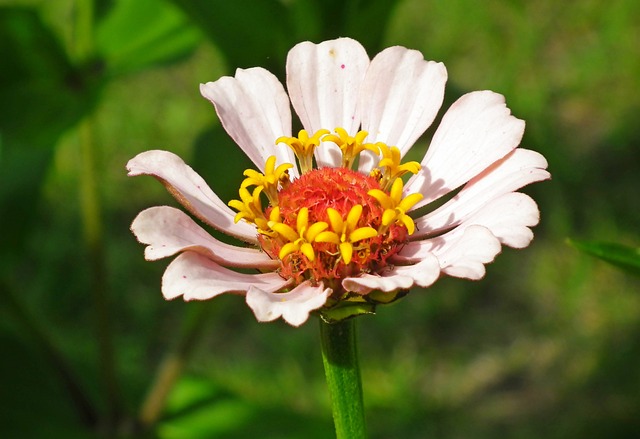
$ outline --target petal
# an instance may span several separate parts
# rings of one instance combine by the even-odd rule
[[[419,51],[396,46],[383,50],[372,60],[361,88],[358,109],[362,122],[362,129],[369,132],[368,143],[383,142],[390,146],[397,146],[403,156],[433,122],[443,101],[447,72],[444,64],[425,60]],[[365,153],[361,154],[359,170],[369,173],[376,161],[374,154]]]
[[[525,125],[523,121],[512,116],[502,95],[488,91],[479,91],[464,95],[454,103],[444,116],[421,163],[422,167],[421,171],[409,180],[405,188],[405,194],[419,192],[426,196],[414,208],[420,207],[461,186],[516,148],[522,137]]]
[[[482,278],[485,273],[484,264],[491,262],[501,250],[500,242],[487,228],[479,225],[473,225],[467,226],[463,224],[455,229],[441,236],[427,240],[411,242],[405,246],[399,254],[399,259],[420,260],[430,253],[436,256],[443,272],[451,276],[476,280]]]
[[[139,154],[127,163],[128,176],[150,175],[160,180],[174,197],[193,214],[207,224],[225,233],[250,243],[257,244],[256,231],[255,227],[245,222],[234,223],[235,213],[225,204],[220,199],[209,187],[205,181],[190,167],[176,155],[167,151],[153,150]]]
[[[248,291],[246,297],[247,304],[253,311],[258,321],[263,322],[269,322],[281,317],[288,323],[297,327],[304,323],[308,318],[310,312],[323,306],[333,290],[326,288],[321,284],[315,288],[308,282],[304,282],[288,292],[284,293],[275,293],[266,291],[256,286],[251,287]]]
[[[282,136],[291,136],[291,115],[288,98],[283,86],[273,74],[262,68],[252,68],[248,69],[237,69],[234,77],[225,76],[215,81],[200,85],[201,94],[213,103],[222,125],[227,132],[259,169],[264,172],[266,162],[269,156],[275,155],[279,164],[296,163],[293,152],[290,148],[275,145],[275,140]],[[295,167],[291,172],[293,177],[298,175]]]
[[[381,275],[364,274],[357,277],[343,279],[342,286],[348,291],[355,292],[361,294],[367,294],[374,290],[385,292],[389,292],[401,289],[408,289],[415,285],[423,287],[429,287],[439,276],[440,270],[440,266],[436,257],[429,253],[425,253],[421,260],[417,263],[413,265],[403,266],[397,266],[388,272]]]
[[[278,262],[271,259],[263,252],[259,250],[234,246],[221,242],[214,238],[182,211],[168,206],[157,206],[142,211],[134,220],[131,227],[132,231],[140,242],[148,245],[145,249],[145,259],[150,260],[155,260],[171,256],[177,253],[190,250],[199,253],[224,266],[233,267],[268,269],[273,270],[279,266]]]
[[[370,60],[363,47],[357,41],[347,38],[340,38],[316,44],[306,42],[300,43],[291,49],[287,58],[287,87],[292,104],[304,127],[309,133],[314,133],[320,129],[328,129],[332,131],[337,127],[342,127],[353,135],[357,130],[360,120],[356,113],[359,88],[363,80]],[[319,166],[340,166],[341,156],[339,148],[328,141],[314,151]]]
[[[169,300],[183,295],[184,300],[204,300],[212,298],[223,293],[244,293],[252,287],[258,288],[267,292],[274,292],[286,286],[291,281],[281,278],[277,273],[253,274],[238,273],[223,267],[211,260],[195,252],[188,251],[181,254],[169,264],[162,278],[162,292],[165,298]]]
[[[456,196],[434,211],[420,218],[415,221],[418,230],[412,239],[449,229],[463,222],[493,199],[514,191],[529,184],[550,178],[550,174],[546,170],[547,162],[542,155],[534,151],[517,148],[504,158],[495,163],[469,182]]]
[[[525,194],[516,192],[506,194],[493,200],[469,218],[464,224],[477,224],[488,228],[495,237],[503,244],[515,248],[523,248],[528,246],[533,238],[533,232],[528,228],[538,224],[540,217],[539,210],[537,205],[532,198]]]

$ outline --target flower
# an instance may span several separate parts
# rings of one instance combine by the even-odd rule
[[[180,254],[166,267],[161,288],[166,299],[205,300],[227,292],[243,295],[259,322],[282,318],[295,327],[305,322],[313,311],[330,321],[372,311],[377,304],[393,301],[412,286],[428,287],[442,275],[479,280],[485,273],[484,265],[492,261],[504,245],[516,248],[526,247],[534,237],[529,227],[539,223],[539,208],[529,196],[516,191],[525,185],[550,178],[545,158],[537,152],[518,148],[526,124],[512,115],[502,95],[489,91],[470,92],[457,100],[444,115],[421,162],[401,163],[402,157],[433,122],[442,104],[447,73],[444,64],[425,60],[420,52],[397,46],[385,49],[371,60],[356,40],[342,38],[315,44],[306,41],[293,47],[287,57],[287,93],[275,76],[263,68],[238,69],[235,75],[201,85],[201,94],[213,103],[224,128],[259,170],[247,170],[237,199],[224,203],[192,168],[168,151],[146,151],[133,158],[127,166],[130,175],[150,175],[159,179],[186,209],[205,224],[248,243],[250,247],[229,245],[218,241],[181,210],[166,206],[152,207],[137,215],[131,230],[145,247],[145,259],[154,260]],[[293,136],[291,103],[304,129]]]

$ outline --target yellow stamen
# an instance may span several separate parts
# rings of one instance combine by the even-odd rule
[[[287,144],[294,152],[299,162],[301,170],[303,174],[312,170],[313,166],[313,155],[315,148],[322,142],[321,137],[329,133],[329,131],[325,129],[320,129],[312,136],[310,138],[306,130],[300,130],[297,137],[290,137],[284,136],[277,138],[275,144],[283,143]]]
[[[239,212],[234,216],[234,222],[236,223],[242,219],[252,224],[256,224],[260,230],[267,226],[267,222],[262,209],[262,204],[260,199],[260,195],[263,189],[263,186],[257,186],[251,194],[244,186],[240,188],[239,193],[241,200],[236,200],[236,199],[229,201],[228,205]]]
[[[279,212],[277,219],[271,219],[268,223],[269,227],[287,241],[281,248],[278,256],[281,260],[290,254],[300,250],[312,263],[315,259],[315,253],[311,244],[319,234],[328,228],[327,222],[319,222],[309,225],[308,216],[308,207],[303,207],[298,213],[296,220],[296,230],[280,221]]]
[[[332,243],[338,245],[340,254],[345,264],[350,264],[353,254],[353,244],[359,241],[377,236],[378,232],[373,227],[357,227],[357,224],[360,219],[363,209],[363,205],[354,205],[348,214],[345,222],[339,212],[332,208],[327,208],[327,213],[332,231],[323,231],[316,236],[315,241],[320,242]]]
[[[247,177],[241,184],[241,188],[245,188],[251,186],[263,187],[265,192],[272,206],[278,206],[278,185],[284,185],[289,181],[288,170],[294,166],[290,163],[284,163],[275,168],[276,156],[270,156],[267,160],[265,166],[265,173],[263,174],[254,170],[250,169],[245,170],[243,174]]]
[[[395,180],[407,173],[417,174],[421,167],[420,163],[413,161],[401,164],[401,151],[395,146],[390,147],[380,141],[376,144],[382,156],[377,168],[385,168],[380,181],[381,186],[384,191],[389,190]]]
[[[322,141],[329,141],[334,143],[342,150],[342,166],[346,168],[351,169],[355,160],[362,151],[369,150],[377,154],[379,153],[378,148],[376,145],[369,143],[364,143],[364,139],[368,136],[368,131],[359,131],[354,137],[350,136],[344,128],[337,127],[335,131],[337,135],[330,134],[323,137]]]
[[[377,189],[369,190],[368,194],[376,199],[384,209],[382,217],[382,223],[378,231],[382,235],[392,223],[398,223],[405,226],[409,235],[415,233],[415,224],[412,218],[405,213],[423,198],[423,195],[419,193],[413,193],[402,199],[403,183],[402,179],[396,178],[392,186],[389,194]]]

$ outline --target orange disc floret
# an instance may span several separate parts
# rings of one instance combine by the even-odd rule
[[[328,230],[319,234],[311,244],[315,252],[312,259],[300,251],[288,252],[282,259],[281,276],[294,279],[297,284],[306,280],[314,282],[323,281],[326,286],[342,291],[341,279],[363,273],[376,273],[388,265],[387,259],[398,252],[407,239],[406,227],[394,224],[380,233],[374,232],[381,229],[383,209],[374,197],[367,192],[380,188],[378,179],[346,168],[326,168],[309,171],[278,192],[278,205],[280,221],[293,229],[301,227],[298,218],[301,209],[306,208],[304,224],[326,223]],[[263,234],[259,238],[262,248],[273,258],[278,260],[284,241],[269,235]],[[271,217],[271,207],[264,214]]]

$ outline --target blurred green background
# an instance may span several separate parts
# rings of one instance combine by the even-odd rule
[[[359,319],[361,364],[371,438],[640,438],[640,295],[638,279],[567,246],[566,238],[617,242],[638,248],[640,215],[640,3],[633,1],[477,1],[165,0],[0,0],[0,438],[325,438],[334,435],[314,320],[296,330],[283,323],[258,324],[240,296],[221,297],[206,303],[165,302],[160,295],[160,279],[166,262],[147,263],[128,227],[139,210],[158,204],[177,204],[152,178],[126,178],[126,160],[147,149],[167,149],[180,155],[204,177],[224,201],[236,196],[243,170],[250,164],[221,130],[213,108],[198,92],[198,84],[232,73],[236,67],[265,66],[282,78],[287,50],[300,41],[350,36],[362,41],[371,56],[386,46],[398,44],[421,50],[426,58],[444,62],[450,72],[445,106],[467,91],[490,89],[504,94],[514,114],[528,122],[522,146],[545,154],[554,180],[524,189],[539,203],[543,217],[532,246],[522,251],[505,249],[480,283],[444,278],[428,290],[415,290],[404,300]],[[414,160],[422,157],[433,128],[411,153]]]

